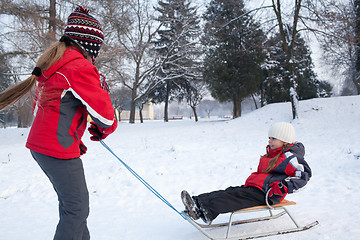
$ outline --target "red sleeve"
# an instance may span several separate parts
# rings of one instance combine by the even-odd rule
[[[75,97],[81,101],[86,107],[87,111],[90,115],[93,121],[100,127],[105,129],[109,128],[114,125],[115,118],[114,111],[111,100],[108,93],[101,88],[100,76],[95,66],[86,60],[82,60],[79,67],[71,72],[69,79],[70,89]]]

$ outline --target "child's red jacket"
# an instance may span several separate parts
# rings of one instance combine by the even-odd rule
[[[278,182],[282,181],[287,187],[288,192],[281,196],[274,194],[270,199],[273,204],[279,203],[286,195],[288,193],[292,193],[295,191],[300,189],[306,185],[311,176],[311,170],[304,158],[305,153],[305,149],[302,143],[296,142],[283,151],[282,152],[282,148],[272,150],[267,147],[269,153],[269,157],[261,157],[260,160],[257,171],[252,173],[247,179],[244,186],[247,187],[257,187],[265,193],[268,191],[270,185],[274,182]],[[269,160],[275,156],[281,152],[276,165],[274,169],[268,173],[264,173],[268,166]]]
[[[80,156],[80,151],[79,147],[82,137],[87,125],[87,117],[89,113],[94,122],[100,127],[105,129],[108,134],[115,130],[117,126],[111,101],[107,92],[101,88],[100,77],[96,67],[91,64],[77,49],[68,48],[61,59],[56,62],[37,79],[38,83],[36,92],[34,110],[35,118],[30,131],[26,145],[26,147],[36,152],[57,158],[64,159],[76,158]]]

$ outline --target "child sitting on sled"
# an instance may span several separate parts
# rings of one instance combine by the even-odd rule
[[[210,224],[219,214],[233,212],[242,209],[262,205],[266,205],[265,196],[269,189],[268,199],[270,204],[276,204],[281,202],[285,197],[287,193],[292,193],[300,189],[306,185],[311,176],[311,169],[304,159],[305,149],[302,143],[295,142],[295,132],[294,128],[290,123],[282,122],[278,122],[271,126],[268,133],[269,143],[266,149],[267,153],[261,156],[257,170],[250,175],[242,186],[230,187],[225,190],[220,190],[202,194],[191,197],[187,191],[182,191],[181,197],[186,209],[187,214],[195,220],[200,218],[206,223]]]

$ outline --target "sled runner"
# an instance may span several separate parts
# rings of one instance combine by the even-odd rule
[[[283,234],[297,232],[309,229],[319,224],[318,220],[304,226],[299,225],[294,218],[290,213],[285,207],[286,206],[295,205],[296,203],[292,201],[284,200],[280,203],[272,206],[268,204],[266,193],[266,201],[267,205],[253,207],[239,210],[231,213],[228,222],[215,224],[210,223],[209,225],[201,224],[195,221],[191,217],[190,218],[184,210],[182,213],[183,217],[191,224],[204,234],[207,238],[214,240],[225,240],[223,239],[235,240],[250,239],[264,237]],[[284,215],[287,215],[295,226],[296,227],[286,229],[269,232],[260,233],[240,236],[231,236],[230,233],[232,226],[241,224],[257,222],[279,218]],[[269,211],[269,216],[255,218],[237,221],[233,221],[234,215],[239,214],[251,212],[257,212],[259,211]],[[206,229],[211,229],[228,226],[225,237],[212,237]],[[274,213],[275,211],[281,211],[275,215]]]

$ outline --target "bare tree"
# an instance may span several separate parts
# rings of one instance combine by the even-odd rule
[[[313,30],[317,37],[323,51],[323,57],[324,63],[331,66],[331,71],[339,77],[343,76],[344,87],[343,91],[360,93],[360,76],[359,72],[360,68],[360,62],[359,57],[360,53],[359,46],[360,39],[359,14],[360,9],[359,7],[360,1],[344,1],[322,0],[317,5],[312,7],[312,9],[316,9],[313,19],[317,24],[317,28]],[[352,89],[348,86],[353,86]]]
[[[250,11],[248,14],[252,13],[263,18],[262,26],[266,26],[269,33],[273,32],[276,28],[276,33],[280,34],[282,44],[282,48],[286,57],[285,72],[289,87],[289,92],[292,105],[292,114],[294,119],[299,117],[298,112],[298,107],[297,80],[298,76],[296,75],[295,66],[294,50],[296,41],[298,36],[304,36],[299,33],[307,33],[322,34],[323,36],[327,36],[331,35],[331,28],[325,17],[326,14],[331,14],[328,10],[330,5],[332,7],[340,5],[339,3],[333,0],[320,0],[316,1],[306,0],[290,0],[286,1],[276,0],[271,0],[271,5],[265,6],[264,2],[270,2],[268,1],[262,1],[258,7]],[[272,9],[274,20],[265,9],[269,9],[269,6]],[[260,12],[266,12],[265,17]],[[275,19],[276,24],[273,24]]]
[[[110,93],[110,97],[112,101],[114,109],[118,111],[119,115],[117,120],[120,121],[121,121],[121,115],[122,111],[124,111],[129,102],[131,98],[131,92],[128,88],[122,87],[118,88],[116,88],[112,89]]]
[[[56,0],[42,1],[12,1],[0,0],[0,14],[8,16],[0,24],[0,36],[5,50],[1,52],[2,56],[6,56],[11,64],[11,73],[14,84],[20,80],[19,76],[23,73],[30,74],[39,56],[50,44],[56,40],[58,26],[64,23],[58,18],[56,8]],[[25,127],[31,125],[31,115],[29,99],[20,100],[15,106],[18,114],[18,127]]]
[[[117,74],[118,78],[125,87],[131,90],[130,113],[130,123],[135,123],[135,112],[137,104],[159,83],[158,79],[150,76],[161,66],[161,61],[155,57],[152,51],[152,42],[161,25],[156,25],[155,21],[151,14],[152,7],[149,0],[139,1],[141,0],[132,1],[121,1],[122,5],[110,4],[104,8],[105,21],[108,28],[109,36],[112,42],[107,55],[108,57],[103,63],[102,69],[106,69],[111,72]],[[104,1],[110,3],[117,2],[110,0]]]
[[[210,118],[212,112],[217,108],[219,108],[219,102],[215,100],[204,100],[200,103],[199,108],[204,112],[205,112],[207,117]]]
[[[207,90],[205,82],[201,81],[191,81],[187,84],[190,85],[186,87],[186,97],[188,105],[190,106],[193,112],[195,119],[196,123],[198,120],[198,116],[196,108],[200,103],[207,92]]]

